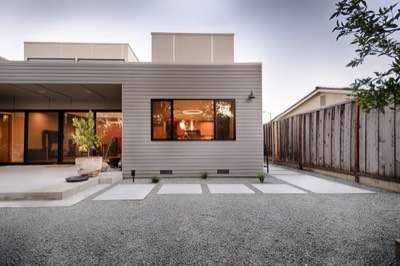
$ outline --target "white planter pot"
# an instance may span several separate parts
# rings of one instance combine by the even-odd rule
[[[100,156],[95,156],[91,157],[83,157],[77,158],[75,159],[75,163],[79,175],[93,177],[97,176],[101,170],[102,166],[102,157]]]

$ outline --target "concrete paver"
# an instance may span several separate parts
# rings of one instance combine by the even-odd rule
[[[148,184],[119,184],[106,191],[93,199],[94,200],[142,200],[146,198],[146,197],[155,186],[156,185]]]

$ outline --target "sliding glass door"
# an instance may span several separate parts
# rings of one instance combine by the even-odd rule
[[[58,112],[30,112],[28,113],[27,150],[27,162],[30,163],[34,162],[37,163],[54,163],[58,162],[58,152],[59,148],[58,133],[59,135],[58,129],[59,127]]]

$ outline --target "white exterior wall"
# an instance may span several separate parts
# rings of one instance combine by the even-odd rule
[[[179,33],[152,33],[152,62],[159,63],[197,64],[232,64],[234,61],[234,34],[223,34]]]

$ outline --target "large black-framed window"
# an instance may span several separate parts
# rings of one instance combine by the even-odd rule
[[[236,140],[236,105],[234,99],[151,99],[151,140],[201,140],[205,141],[216,140]]]

